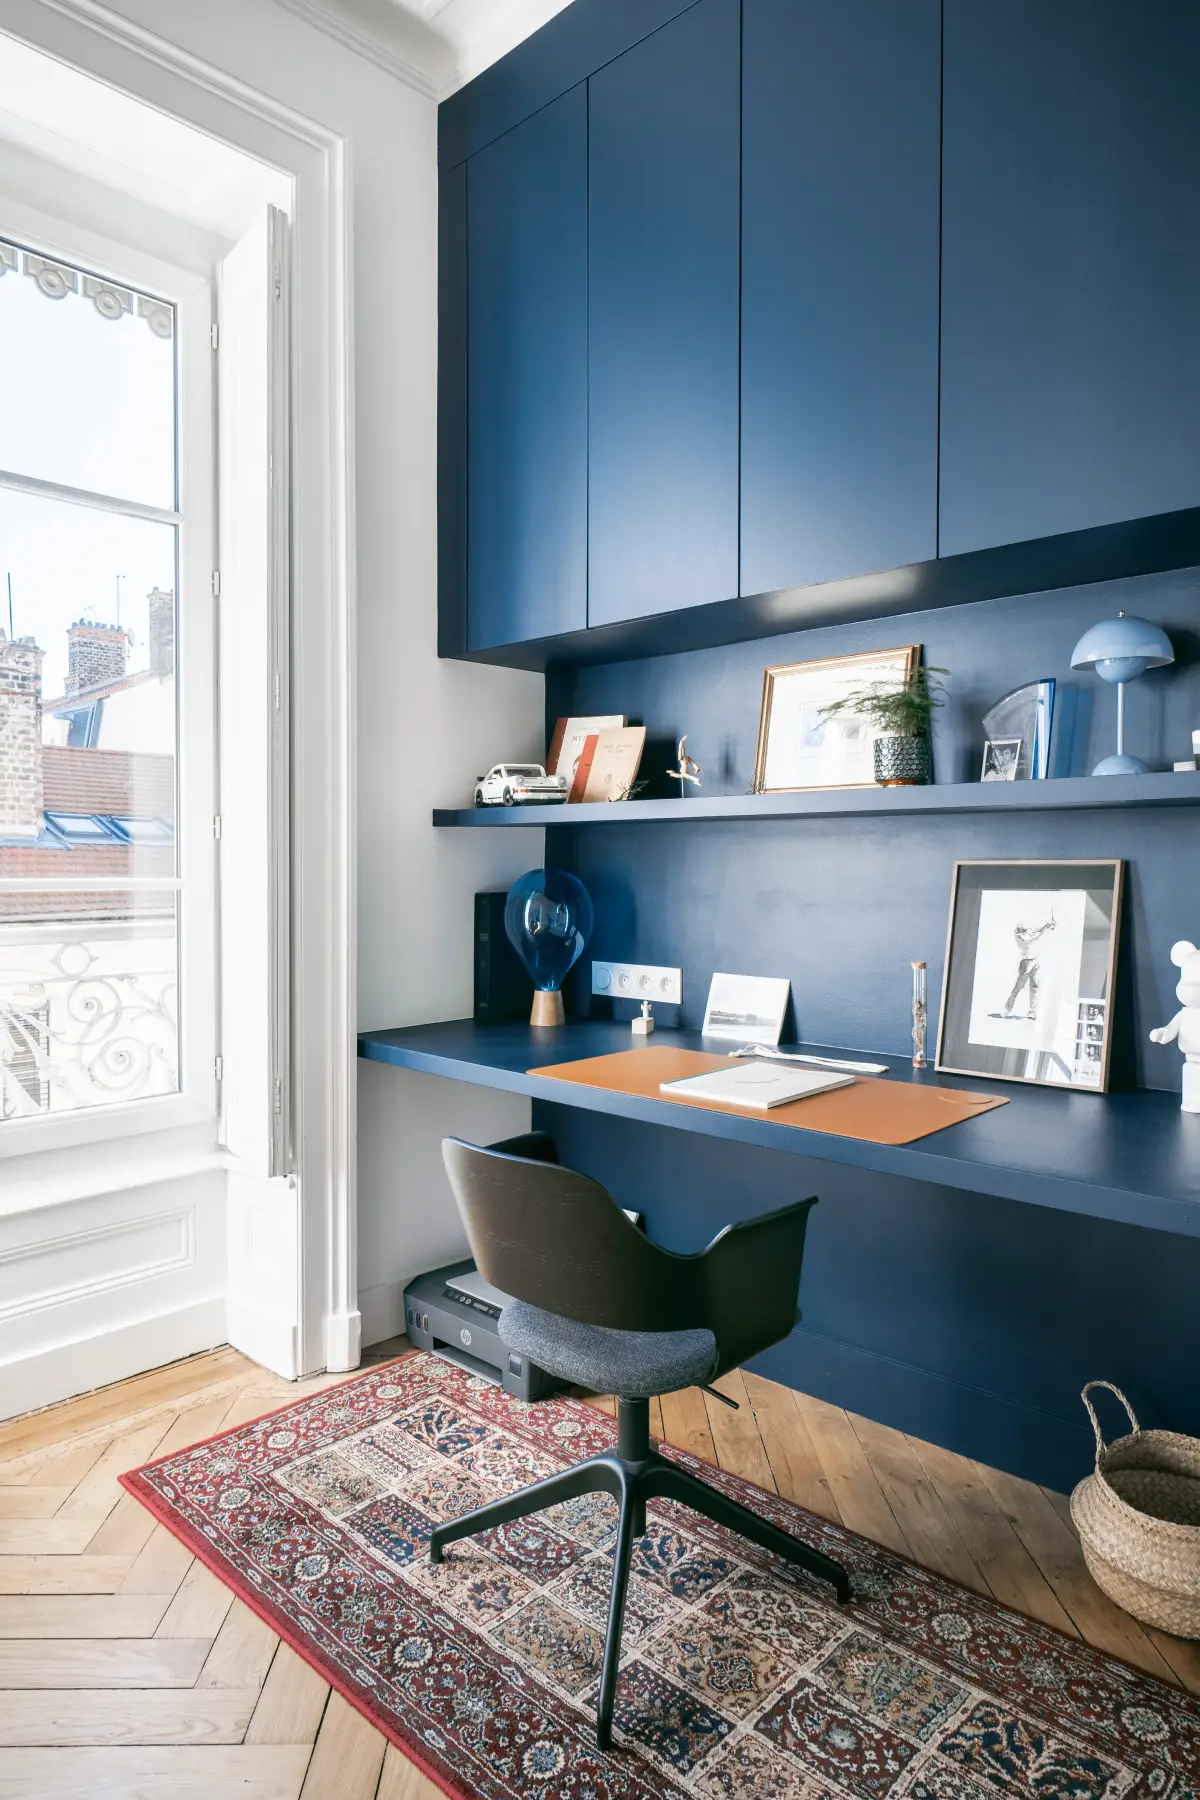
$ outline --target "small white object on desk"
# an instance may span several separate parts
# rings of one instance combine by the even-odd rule
[[[1150,1040],[1161,1045],[1176,1042],[1185,1056],[1181,1108],[1185,1112],[1200,1113],[1200,949],[1189,941],[1181,940],[1170,951],[1171,962],[1181,970],[1181,978],[1175,991],[1183,1007],[1166,1026],[1151,1031]]]
[[[655,1026],[655,1021],[652,1014],[651,1003],[647,1000],[643,1000],[641,1004],[641,1013],[631,1021],[631,1031],[634,1036],[648,1036],[654,1032]]]
[[[890,1073],[889,1066],[881,1063],[824,1057],[795,1050],[788,1050],[766,1045],[744,1045],[728,1053],[731,1058],[763,1058],[814,1067],[852,1072],[862,1074],[885,1075]]]
[[[660,1084],[660,1091],[669,1096],[717,1101],[766,1111],[791,1102],[853,1084],[855,1076],[819,1070],[772,1067],[762,1060],[754,1059],[734,1067]]]
[[[777,1046],[781,1033],[790,991],[790,981],[786,978],[751,977],[718,972],[712,975],[702,1030],[702,1036]]]

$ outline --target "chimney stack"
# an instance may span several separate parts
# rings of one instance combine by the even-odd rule
[[[0,630],[0,741],[4,748],[0,760],[0,837],[38,838],[43,826],[42,696],[42,653],[32,636],[11,640]]]
[[[155,586],[148,595],[149,621],[149,666],[151,675],[161,679],[173,675],[175,659],[175,599],[173,590],[162,590]]]
[[[128,634],[120,627],[80,619],[68,629],[69,671],[65,687],[68,692],[77,693],[120,680],[125,676],[128,647]]]

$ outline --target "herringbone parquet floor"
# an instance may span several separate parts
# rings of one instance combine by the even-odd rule
[[[0,1800],[226,1800],[432,1800],[437,1790],[116,1484],[119,1472],[347,1377],[287,1384],[225,1348],[0,1427]],[[1200,1647],[1143,1629],[1104,1599],[1086,1574],[1064,1498],[757,1378],[735,1374],[720,1384],[742,1407],[733,1412],[692,1390],[665,1399],[654,1423],[661,1435],[968,1585],[1200,1694]],[[370,1361],[404,1346],[381,1346]]]

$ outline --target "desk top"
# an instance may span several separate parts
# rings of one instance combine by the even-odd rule
[[[993,1084],[1011,1103],[908,1145],[884,1145],[781,1125],[768,1117],[746,1117],[564,1082],[527,1071],[631,1048],[629,1024],[611,1021],[570,1021],[562,1028],[537,1030],[526,1024],[483,1025],[463,1020],[361,1034],[360,1057],[543,1100],[883,1173],[1190,1236],[1200,1236],[1200,1115],[1181,1113],[1177,1096],[1156,1092],[1098,1095],[1010,1083]],[[815,1052],[887,1062],[894,1079],[980,1091],[980,1080],[912,1069],[905,1059],[833,1047],[805,1046]],[[713,1048],[693,1032],[660,1030],[653,1041],[690,1049]]]

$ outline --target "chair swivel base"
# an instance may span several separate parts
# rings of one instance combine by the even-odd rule
[[[646,1532],[646,1502],[659,1498],[680,1502],[783,1559],[832,1583],[839,1604],[852,1599],[850,1579],[842,1566],[701,1481],[659,1453],[650,1441],[648,1400],[618,1402],[618,1447],[434,1529],[430,1542],[431,1562],[441,1563],[445,1546],[593,1492],[607,1492],[619,1502],[619,1522],[597,1715],[598,1748],[609,1749],[626,1596],[633,1543]]]

